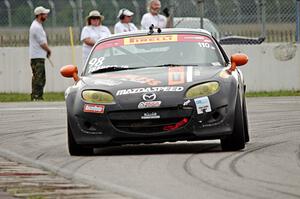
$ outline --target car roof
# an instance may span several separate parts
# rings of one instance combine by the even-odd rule
[[[198,29],[182,28],[168,28],[164,29],[161,29],[161,33],[158,33],[156,28],[154,31],[151,35],[155,35],[172,34],[202,34],[206,35],[211,36],[211,33],[206,30],[202,29]],[[97,41],[97,44],[107,40],[117,39],[130,37],[133,36],[148,36],[149,30],[137,30],[139,31],[120,33],[114,34],[108,37],[101,39]]]

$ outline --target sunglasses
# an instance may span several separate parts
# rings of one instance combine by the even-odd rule
[[[99,19],[100,21],[100,17],[90,17],[90,19],[94,20]]]

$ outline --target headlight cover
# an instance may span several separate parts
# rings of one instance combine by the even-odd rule
[[[193,87],[189,89],[186,93],[186,98],[191,99],[199,97],[208,96],[213,94],[219,91],[220,86],[218,82],[208,82],[206,83],[200,84]]]
[[[103,104],[113,104],[115,103],[114,98],[112,95],[106,92],[94,90],[86,90],[82,92],[82,97],[84,101],[88,103]]]

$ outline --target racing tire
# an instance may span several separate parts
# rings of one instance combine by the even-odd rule
[[[93,148],[89,148],[83,147],[77,144],[73,136],[72,130],[71,129],[69,123],[68,124],[68,133],[67,131],[68,137],[68,146],[69,154],[72,156],[85,156],[92,155],[94,154],[94,150]]]
[[[250,141],[249,131],[248,126],[248,120],[247,111],[247,107],[246,102],[245,95],[244,93],[243,102],[243,115],[244,127],[245,141],[246,143]]]
[[[226,138],[221,139],[221,146],[223,151],[236,151],[245,148],[245,134],[244,129],[245,131],[244,124],[244,119],[242,107],[241,102],[239,95],[238,94],[236,102],[234,120],[234,124],[232,134],[225,137]]]

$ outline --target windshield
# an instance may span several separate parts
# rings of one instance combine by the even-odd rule
[[[111,40],[98,44],[93,51],[87,62],[84,74],[107,72],[109,71],[133,69],[147,67],[181,66],[195,65],[216,66],[221,66],[225,64],[218,49],[212,39],[206,36],[191,34],[176,34],[172,35],[154,35],[138,37],[134,37]]]

